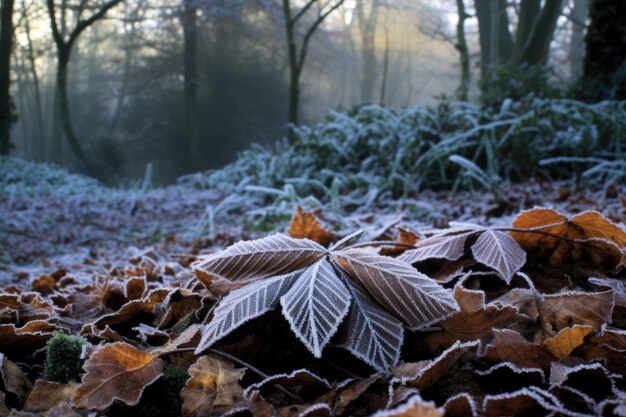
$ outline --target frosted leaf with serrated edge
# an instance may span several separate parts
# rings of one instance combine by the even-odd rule
[[[208,256],[194,263],[192,268],[206,274],[230,280],[242,280],[252,278],[262,278],[285,274],[298,269],[304,268],[314,263],[327,254],[327,250],[319,244],[307,239],[295,239],[279,233],[265,238],[251,241],[241,241],[220,252]]]
[[[361,286],[346,277],[344,281],[352,296],[353,301],[347,319],[339,333],[338,345],[347,349],[353,354],[378,370],[385,371],[394,366],[398,361],[403,340],[403,327],[401,322],[375,303]]]
[[[217,341],[223,338],[248,321],[258,317],[275,308],[279,299],[291,286],[303,270],[302,269],[292,273],[256,281],[232,292],[220,301],[209,324],[203,327],[201,340],[195,352],[199,354]]]
[[[510,284],[514,274],[526,263],[526,253],[512,237],[507,233],[495,230],[486,229],[478,238],[471,249],[475,259],[479,262],[495,270],[507,284]]]
[[[452,261],[459,260],[465,253],[465,244],[468,238],[477,232],[475,229],[457,234],[449,235],[437,235],[418,242],[415,249],[408,250],[398,257],[397,259],[410,264],[430,259],[446,259]]]
[[[280,298],[283,314],[289,323],[294,334],[300,339],[316,358],[320,358],[324,348],[336,332],[339,325],[348,312],[351,299],[350,293],[336,274],[328,259],[322,259],[302,272],[295,284]]]
[[[369,251],[358,249],[349,249],[331,254],[336,262],[351,276],[364,286],[372,297],[390,312],[402,320],[412,329],[419,329],[440,321],[458,311],[459,308],[450,291],[444,288],[427,276],[417,271],[410,265],[397,259],[381,256]]]

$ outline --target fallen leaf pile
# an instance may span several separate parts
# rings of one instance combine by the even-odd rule
[[[543,207],[520,212],[507,227],[453,222],[442,228],[413,228],[393,219],[382,228],[351,232],[334,228],[323,213],[297,209],[287,233],[234,243],[225,237],[207,254],[199,248],[173,256],[154,250],[139,251],[123,266],[85,260],[93,268],[59,269],[2,286],[0,294],[0,416],[218,416],[222,415],[287,416],[626,416],[626,286],[624,279],[626,232],[622,225],[592,210],[571,216]]]

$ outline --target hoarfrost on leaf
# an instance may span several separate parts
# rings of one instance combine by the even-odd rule
[[[351,294],[353,302],[350,309],[347,321],[340,330],[338,344],[348,350],[353,354],[378,370],[384,371],[393,367],[398,361],[403,340],[403,327],[401,322],[377,304],[371,300],[365,289],[348,279],[343,279]]]
[[[203,330],[201,340],[195,352],[199,354],[217,341],[223,338],[248,321],[258,317],[275,308],[280,297],[287,292],[302,270],[299,270],[288,274],[256,281],[232,292],[221,301],[215,310],[213,318]]]
[[[337,331],[339,325],[348,312],[351,298],[350,293],[334,271],[333,267],[327,259],[322,259],[305,270],[293,286],[281,297],[280,301],[284,315],[296,336],[305,344],[315,357],[320,358],[324,348]]]
[[[253,278],[262,278],[285,274],[294,270],[306,267],[321,259],[327,252],[324,247],[308,239],[295,239],[282,234],[276,234],[268,237],[251,241],[242,241],[235,244],[222,251],[209,256],[195,263],[192,267],[199,272],[229,280],[243,280]]]
[[[496,270],[502,279],[509,285],[515,273],[520,270],[526,261],[526,253],[510,235],[504,232],[490,229],[486,229],[478,238],[472,248],[472,253],[477,261]]]
[[[411,265],[393,258],[381,256],[369,251],[360,249],[349,249],[342,251],[338,251],[332,255],[336,261],[351,277],[364,286],[372,297],[394,315],[402,320],[412,329],[424,328],[457,312],[459,308],[450,291],[440,286],[437,282],[414,269]]]

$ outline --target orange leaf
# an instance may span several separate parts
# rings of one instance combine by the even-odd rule
[[[93,410],[103,410],[112,405],[115,400],[119,400],[131,406],[138,403],[145,388],[157,380],[162,374],[163,365],[161,360],[154,357],[127,344],[119,342],[103,346],[94,353],[84,366],[86,372],[74,398],[76,406]]]
[[[288,232],[293,238],[307,238],[325,246],[329,244],[334,239],[334,234],[323,227],[318,218],[311,212],[303,211],[298,205],[293,217],[292,217]]]
[[[583,343],[586,336],[593,333],[593,328],[586,326],[573,326],[575,327],[566,328],[562,330],[554,336],[548,339],[544,342],[544,346],[556,357],[560,359],[567,357],[571,354],[571,352]]]
[[[520,213],[513,222],[512,227],[518,229],[530,229],[538,232],[511,232],[511,235],[520,245],[526,251],[540,254],[548,257],[550,264],[555,266],[562,265],[570,260],[577,260],[589,255],[592,259],[593,264],[599,265],[605,262],[610,263],[613,268],[620,262],[622,253],[620,249],[626,245],[626,231],[597,212],[589,211],[578,214],[569,219],[564,215],[552,209],[542,208],[537,208]]]

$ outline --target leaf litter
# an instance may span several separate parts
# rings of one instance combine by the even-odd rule
[[[83,250],[82,245],[68,246],[68,256],[45,260],[40,265],[12,266],[0,294],[0,348],[1,356],[0,415],[130,415],[379,416],[622,415],[626,407],[626,316],[623,260],[626,241],[621,204],[597,206],[571,198],[560,202],[545,193],[550,208],[528,208],[497,218],[482,212],[460,212],[460,196],[438,195],[442,210],[431,217],[402,219],[371,206],[365,211],[342,216],[330,209],[291,205],[290,226],[277,233],[244,233],[238,228],[213,232],[210,239],[185,239],[181,233],[160,237],[151,245],[140,239],[137,248],[125,249],[120,245]],[[46,356],[59,334],[82,336],[81,369],[68,381],[45,380]]]

